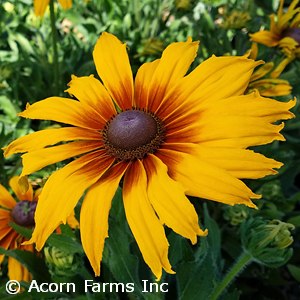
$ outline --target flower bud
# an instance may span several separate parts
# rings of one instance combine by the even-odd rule
[[[263,195],[263,198],[267,200],[271,200],[272,202],[277,201],[281,201],[285,199],[285,198],[282,191],[281,184],[279,180],[273,180],[262,185],[262,186],[258,191],[258,193]]]
[[[294,225],[277,220],[265,220],[258,217],[249,219],[242,224],[241,229],[242,244],[246,252],[250,253],[252,256],[254,261],[268,266],[269,267],[278,267],[285,264],[288,261],[292,254],[292,249],[288,248],[293,243],[293,238],[290,231],[294,229]]]
[[[245,220],[247,219],[249,213],[249,209],[244,205],[235,205],[233,206],[228,206],[225,208],[224,215],[225,220],[229,221],[229,222],[232,226],[236,226],[240,224]]]
[[[76,258],[76,254],[70,253],[71,252],[66,252],[56,247],[46,247],[44,248],[45,260],[49,268],[50,274],[53,276],[64,276],[68,277],[72,276],[76,274],[79,268],[80,264],[80,260]]]

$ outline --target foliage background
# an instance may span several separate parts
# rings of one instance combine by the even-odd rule
[[[58,249],[63,253],[63,257],[71,256],[73,260],[72,266],[58,266],[44,263],[44,252],[39,256],[28,256],[16,251],[8,253],[23,262],[31,271],[35,279],[40,281],[69,282],[78,283],[76,294],[57,293],[43,294],[43,298],[110,299],[176,299],[207,299],[214,288],[240,254],[242,247],[243,232],[239,229],[247,220],[260,217],[264,220],[278,219],[295,225],[292,257],[283,266],[274,268],[255,263],[248,266],[227,290],[222,299],[300,299],[300,241],[299,237],[300,217],[300,188],[296,181],[300,179],[300,124],[299,117],[287,122],[284,132],[287,142],[277,142],[259,149],[263,153],[285,163],[279,174],[248,183],[255,191],[264,194],[257,211],[238,206],[232,207],[191,198],[203,223],[209,230],[209,235],[193,246],[186,240],[167,230],[168,239],[170,243],[170,260],[177,274],[173,276],[164,275],[161,282],[169,282],[169,293],[141,293],[141,279],[154,280],[142,259],[125,220],[120,193],[116,194],[110,216],[110,238],[106,240],[101,278],[94,277],[80,244],[78,231],[73,231],[65,225],[60,236],[53,234],[46,247]],[[117,1],[107,0],[75,1],[71,9],[66,11],[56,5],[59,63],[59,91],[62,96],[68,96],[63,92],[73,74],[80,76],[96,73],[92,59],[93,46],[102,31],[111,32],[127,44],[134,73],[142,63],[158,58],[169,43],[176,41],[184,41],[189,36],[202,42],[194,66],[212,55],[243,55],[251,46],[248,34],[259,30],[261,26],[267,27],[269,23],[268,15],[277,10],[279,0],[252,1],[248,0],[216,0],[212,1],[174,0],[123,0]],[[0,147],[25,134],[54,125],[44,121],[31,121],[18,118],[16,114],[24,109],[27,102],[31,103],[54,95],[53,53],[50,20],[48,10],[43,19],[34,16],[32,0],[0,0]],[[134,282],[137,288],[134,294],[110,293],[85,294],[81,287],[84,279],[92,279],[96,282]],[[20,173],[21,161],[17,156],[5,160],[0,151],[0,183],[7,187],[9,178]],[[281,78],[288,80],[293,87],[292,96],[277,98],[283,101],[295,96],[300,100],[300,61],[295,59],[286,69]],[[284,56],[277,50],[259,46],[259,58],[278,63]],[[58,164],[30,176],[37,185],[42,185],[51,172],[62,165]],[[7,280],[7,271],[4,263],[1,270],[0,289],[1,299],[12,297],[7,295],[4,288]],[[235,10],[246,14],[239,20],[229,18]],[[30,234],[27,229],[15,228],[25,236]],[[40,299],[40,295],[31,293],[30,298]],[[294,112],[299,115],[299,104]],[[285,7],[291,2],[285,0]],[[24,288],[28,287],[28,283],[23,283]],[[23,299],[21,294],[14,297]],[[81,209],[79,203],[76,213]]]

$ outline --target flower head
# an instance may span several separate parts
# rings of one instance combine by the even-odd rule
[[[4,187],[0,184],[0,246],[6,249],[20,249],[28,251],[33,251],[33,245],[21,245],[26,240],[12,228],[10,224],[12,222],[22,226],[32,227],[34,224],[34,212],[36,208],[36,203],[38,192],[34,193],[31,185],[29,183],[27,192],[24,192],[18,182],[18,176],[16,176],[11,179],[9,183],[18,200],[17,202]],[[11,280],[26,281],[31,281],[31,275],[27,269],[12,257],[8,257],[8,275]],[[4,259],[4,255],[0,255],[0,265]]]
[[[161,277],[163,268],[169,273],[173,273],[168,257],[168,244],[163,224],[195,243],[198,236],[205,236],[208,231],[200,229],[197,213],[186,195],[194,196],[233,205],[244,204],[250,207],[257,207],[251,200],[261,198],[247,187],[240,179],[247,178],[257,178],[276,173],[275,168],[279,168],[282,164],[245,148],[284,139],[280,132],[284,124],[272,124],[280,119],[288,119],[294,116],[289,110],[296,104],[294,100],[284,103],[261,97],[257,92],[243,96],[254,68],[260,63],[245,57],[211,57],[185,76],[197,53],[198,43],[191,40],[171,44],[164,51],[161,58],[142,65],[138,71],[134,81],[125,45],[110,33],[103,33],[97,41],[93,54],[96,69],[103,83],[93,76],[85,77],[73,76],[67,91],[75,100],[58,97],[51,97],[28,106],[19,116],[34,119],[45,119],[68,124],[65,128],[42,130],[17,139],[5,148],[5,155],[22,152],[23,166],[22,177],[51,164],[76,156],[77,158],[51,175],[45,185],[39,199],[35,216],[36,226],[30,241],[40,250],[49,236],[60,222],[64,222],[82,195],[86,192],[80,212],[80,227],[82,244],[96,275],[100,275],[100,265],[105,238],[108,237],[108,217],[113,197],[123,177],[123,201],[127,220],[145,261],[157,278]]]
[[[287,80],[282,79],[278,78],[286,66],[290,62],[290,58],[284,58],[275,68],[273,62],[268,62],[261,66],[256,69],[253,73],[250,79],[249,85],[247,89],[247,93],[251,93],[255,90],[258,90],[260,94],[267,97],[284,96],[291,94],[292,87]],[[249,57],[256,60],[258,51],[257,43],[253,43],[251,48],[251,52]]]
[[[34,11],[36,15],[36,16],[40,16],[42,17],[45,13],[45,11],[50,1],[51,0],[34,0]],[[68,9],[72,7],[72,0],[58,0],[60,4],[64,9]]]
[[[253,41],[264,45],[270,47],[280,47],[288,56],[293,57],[300,54],[300,26],[300,8],[296,7],[299,1],[300,0],[293,0],[288,9],[285,13],[283,9],[284,0],[280,0],[279,10],[278,8],[277,16],[273,14],[270,16],[271,22],[270,26],[270,30],[262,30],[250,35],[252,40]]]

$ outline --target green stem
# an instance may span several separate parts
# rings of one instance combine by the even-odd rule
[[[53,56],[53,60],[54,80],[54,95],[58,95],[59,91],[59,67],[58,58],[57,39],[57,32],[55,22],[56,24],[56,19],[54,7],[54,1],[52,0],[50,0],[49,7],[50,5],[50,14],[51,24],[52,38]]]
[[[240,272],[252,261],[252,256],[244,251],[243,252],[240,256],[236,261],[230,270],[223,279],[216,287],[210,297],[210,300],[217,300],[221,295],[225,289],[226,289]]]

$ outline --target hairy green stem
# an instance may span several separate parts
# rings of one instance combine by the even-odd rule
[[[222,281],[218,284],[212,293],[209,299],[212,300],[216,300],[221,296],[224,291],[246,266],[251,263],[252,259],[252,256],[248,253],[244,251],[243,252],[240,256],[236,261],[230,270],[225,276]]]
[[[52,0],[50,0],[49,7],[50,5],[50,14],[51,24],[52,38],[53,56],[53,60],[54,80],[54,94],[57,95],[58,95],[59,91],[59,68],[58,57],[57,38],[57,32],[55,22],[56,24],[56,19],[54,7],[54,1]]]

